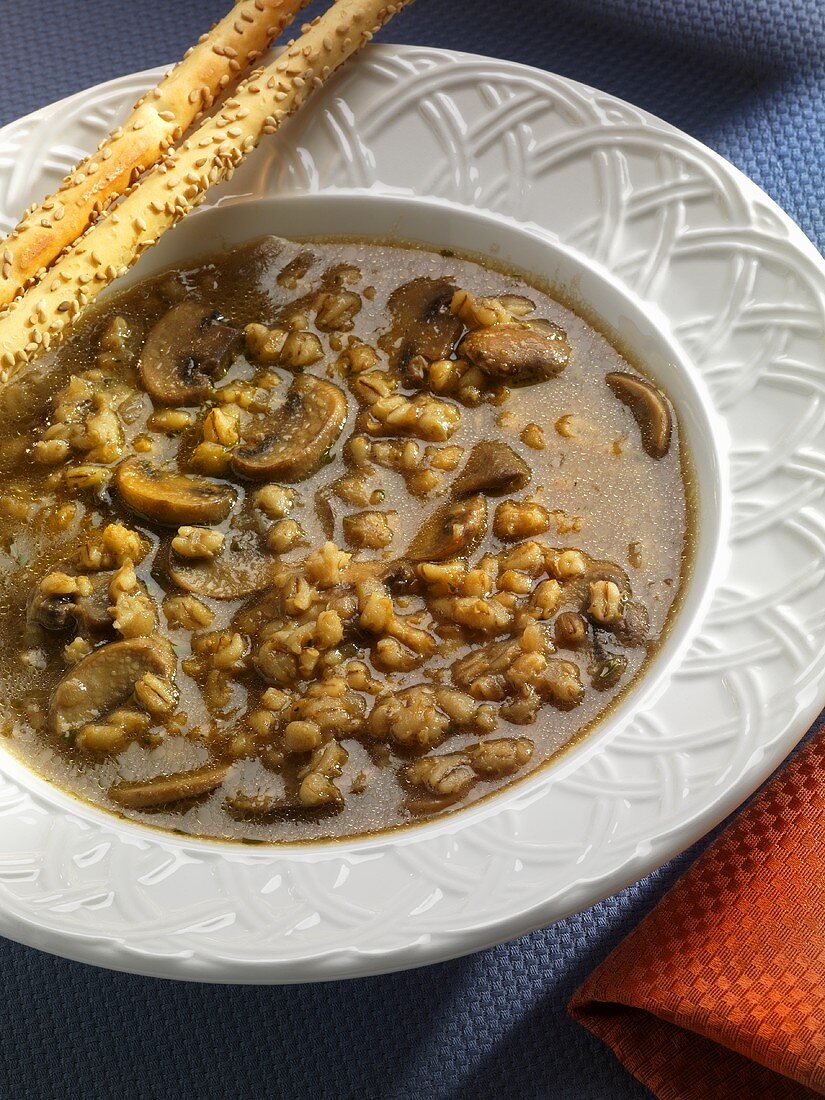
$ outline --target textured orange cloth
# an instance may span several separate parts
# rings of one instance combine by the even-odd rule
[[[624,1065],[662,1100],[792,1100],[825,1094],[825,726],[780,775],[723,833],[637,928],[612,953],[577,992],[568,1007],[573,1017],[611,1046]]]

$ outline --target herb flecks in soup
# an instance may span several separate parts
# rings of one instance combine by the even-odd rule
[[[387,828],[475,800],[539,765],[594,722],[634,679],[662,635],[682,577],[687,512],[678,429],[667,400],[582,319],[521,279],[457,257],[366,243],[291,243],[268,237],[186,269],[167,272],[109,299],[67,342],[3,392],[0,448],[4,663],[0,681],[8,743],[37,770],[80,796],[139,820],[200,835],[270,840],[307,840]]]

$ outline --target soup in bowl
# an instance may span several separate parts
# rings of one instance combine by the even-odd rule
[[[504,264],[457,252],[378,240],[260,235],[114,288],[66,341],[2,394],[0,529],[5,598],[0,618],[8,659],[0,686],[7,746],[38,772],[88,802],[139,821],[201,837],[284,842],[357,836],[425,820],[472,803],[527,775],[588,733],[648,673],[682,600],[693,544],[694,487],[677,401],[590,322],[583,304]]]

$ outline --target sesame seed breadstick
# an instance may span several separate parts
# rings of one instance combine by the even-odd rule
[[[76,240],[112,198],[121,195],[145,169],[154,164],[230,83],[261,54],[309,0],[242,0],[204,36],[160,82],[138,101],[128,119],[102,142],[98,149],[74,168],[56,193],[30,208],[10,235],[0,243],[0,307],[12,301],[18,293],[39,276],[65,248]]]
[[[210,185],[231,177],[236,166],[258,143],[262,135],[274,132],[334,71],[410,0],[337,0],[330,9],[303,28],[304,33],[267,67],[254,72],[214,116],[203,121],[181,146],[173,150],[56,262],[40,281],[0,314],[0,381],[7,381],[15,369],[62,339],[65,330],[105,286],[128,269],[168,229],[202,201]]]

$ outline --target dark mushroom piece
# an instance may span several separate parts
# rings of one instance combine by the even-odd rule
[[[452,484],[452,493],[455,498],[481,493],[492,496],[521,491],[528,483],[532,474],[527,463],[506,444],[499,441],[484,441],[474,446],[464,467]]]
[[[169,577],[180,588],[191,593],[215,599],[232,600],[261,591],[271,584],[277,559],[262,553],[256,545],[238,533],[232,531],[220,553],[213,559],[185,559],[169,551],[165,565]]]
[[[443,560],[471,553],[487,533],[487,506],[484,497],[476,495],[469,498],[442,505],[429,516],[411,542],[404,556],[408,561],[417,562]]]
[[[168,526],[189,525],[211,525],[222,522],[229,514],[236,500],[236,491],[229,486],[221,485],[201,476],[178,473],[166,470],[145,459],[132,457],[120,463],[115,474],[115,485],[123,501],[132,511],[159,524]]]
[[[571,350],[565,331],[550,322],[538,323],[511,322],[479,328],[466,335],[459,347],[459,354],[476,366],[487,376],[508,385],[523,385],[543,381],[560,373],[570,362]]]
[[[227,796],[224,803],[224,808],[234,817],[241,820],[250,819],[261,819],[268,820],[288,815],[302,808],[289,801],[283,794],[279,794],[269,791],[259,791],[251,792],[240,790]]]
[[[601,581],[613,581],[624,595],[629,595],[631,590],[630,580],[625,570],[615,563],[607,560],[596,560],[591,561],[582,577],[583,581],[587,583]]]
[[[111,629],[113,625],[112,600],[109,591],[110,584],[115,574],[115,570],[96,573],[89,576],[92,586],[91,595],[78,597],[74,616],[77,629],[80,633],[101,633]],[[138,580],[138,587],[146,594],[145,585]]]
[[[458,802],[464,799],[474,780],[466,786],[460,786],[454,793],[441,795],[424,793],[418,794],[408,794],[404,802],[404,808],[414,815],[418,816],[439,813]]]
[[[586,608],[590,598],[590,584],[601,581],[609,581],[615,584],[624,598],[629,598],[631,594],[631,584],[627,574],[618,564],[605,560],[594,560],[589,563],[585,572],[579,577],[569,582],[565,589],[566,599],[575,602],[582,602]]]
[[[589,626],[584,616],[577,612],[565,611],[560,614],[555,621],[554,632],[556,645],[560,648],[577,649],[587,644],[589,640]]]
[[[209,764],[197,769],[168,775],[157,776],[147,780],[133,782],[121,781],[112,785],[109,790],[109,797],[118,804],[129,809],[151,809],[202,796],[211,792],[221,785],[229,771],[230,764],[217,765]]]
[[[74,625],[77,606],[80,598],[76,593],[70,594],[56,594],[46,595],[42,593],[38,585],[30,595],[27,606],[27,621],[38,625],[52,632],[62,632]]]
[[[379,347],[387,353],[392,367],[404,371],[417,355],[430,362],[450,357],[464,327],[450,310],[450,303],[456,288],[449,280],[420,277],[398,287],[389,297],[388,303],[393,319],[391,329],[379,339]]]
[[[416,593],[419,588],[419,580],[412,563],[401,558],[386,563],[385,571],[379,577],[391,593],[395,595],[408,595]],[[354,562],[347,568],[351,569]]]
[[[339,386],[310,375],[299,375],[292,383],[283,404],[267,417],[264,430],[259,439],[252,443],[235,449],[232,459],[232,467],[236,474],[250,479],[295,482],[308,477],[320,467],[343,429],[347,414],[347,400]]]
[[[150,672],[164,679],[172,679],[176,666],[175,655],[165,638],[154,636],[136,638],[110,643],[91,652],[64,675],[53,694],[47,718],[48,728],[58,735],[65,735],[113,710],[131,694],[137,681]]]
[[[626,572],[618,564],[605,560],[595,560],[590,562],[585,572],[579,577],[569,582],[565,587],[565,602],[578,603],[582,612],[587,617],[586,613],[591,599],[591,585],[601,581],[612,582],[619,590],[624,605],[632,593],[630,581]]]
[[[353,586],[366,581],[379,581],[390,589],[395,595],[412,594],[420,588],[418,578],[411,563],[403,558],[389,560],[371,559],[361,559],[354,557],[346,567],[343,573],[344,584]]]
[[[631,647],[643,646],[648,636],[649,628],[649,616],[646,607],[638,600],[628,600],[624,607],[622,619],[613,628],[613,633],[617,640],[626,646]]]
[[[659,390],[647,381],[625,372],[612,372],[607,374],[605,380],[612,391],[631,411],[640,429],[642,444],[647,454],[656,459],[660,459],[668,453],[672,431],[672,419],[670,409],[666,398]]]
[[[253,598],[246,601],[236,610],[230,621],[233,630],[249,636],[257,636],[264,625],[272,621],[283,617],[282,595],[280,589],[271,588],[261,589],[258,594],[252,593]]]
[[[145,389],[156,402],[168,405],[192,405],[200,403],[211,392],[214,381],[224,374],[241,347],[242,333],[225,323],[223,318],[208,306],[193,301],[182,301],[167,311],[149,332],[138,363],[138,369]]]
[[[83,634],[99,634],[112,629],[113,617],[110,609],[112,602],[109,593],[109,586],[114,574],[113,569],[87,575],[93,590],[89,596],[81,596],[77,594],[57,595],[44,595],[37,586],[28,601],[27,619],[50,631],[61,632],[73,627]],[[72,574],[73,570],[69,565],[58,566],[61,571]]]
[[[242,819],[268,818],[274,816],[280,816],[286,812],[288,807],[284,799],[267,794],[237,792],[236,794],[228,796],[224,803],[224,807],[232,816]]]
[[[335,513],[331,499],[333,492],[332,486],[327,485],[316,491],[314,498],[315,512],[326,539],[332,539],[335,527]]]
[[[620,654],[611,654],[607,653],[590,669],[592,686],[597,690],[609,690],[617,685],[627,669],[628,663],[627,658]]]
[[[514,317],[521,319],[534,312],[536,307],[534,301],[526,296],[515,294],[497,294],[496,297],[503,307]]]

